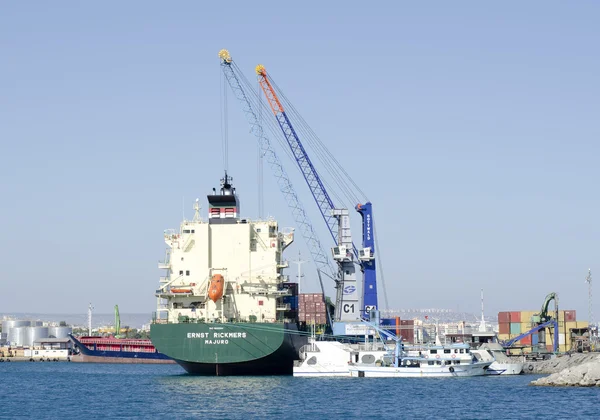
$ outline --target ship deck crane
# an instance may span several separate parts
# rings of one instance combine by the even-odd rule
[[[337,283],[336,306],[336,321],[354,321],[364,318],[369,319],[371,311],[377,310],[376,268],[372,227],[373,219],[371,203],[359,204],[355,207],[363,219],[363,248],[358,253],[352,241],[349,219],[347,209],[336,208],[327,190],[288,116],[280,98],[263,65],[257,65],[256,70],[258,80],[282,133],[307,184],[323,218],[337,246],[334,248],[333,255],[339,266]],[[353,256],[358,257],[358,263],[363,273],[362,289],[363,293],[362,300],[357,296],[356,278],[354,272],[354,261]],[[334,334],[341,334],[341,331],[334,329]]]

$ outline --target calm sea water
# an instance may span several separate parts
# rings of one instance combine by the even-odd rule
[[[600,418],[600,390],[585,388],[544,388],[527,386],[536,376],[428,379],[312,378],[274,377],[189,377],[178,365],[121,365],[54,362],[18,363],[0,363],[0,418],[24,417],[37,419],[80,418],[90,419],[101,418],[201,418],[234,419],[271,418],[285,419],[300,418],[422,418],[501,419],[514,418],[559,419]]]

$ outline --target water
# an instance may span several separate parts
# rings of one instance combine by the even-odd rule
[[[233,419],[274,418],[282,419],[303,418],[459,418],[463,419],[530,418],[599,418],[599,411],[595,406],[600,395],[600,390],[593,388],[545,388],[527,386],[537,376],[489,377],[432,379],[310,378],[276,377],[195,377],[187,375],[178,365],[122,365],[55,362],[0,363],[0,418],[24,417],[40,419],[57,418],[169,418],[173,419],[198,418]]]

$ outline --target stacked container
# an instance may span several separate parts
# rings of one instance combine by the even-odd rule
[[[499,332],[498,337],[501,341],[507,341],[520,335],[530,330],[538,324],[534,321],[536,316],[539,318],[540,310],[536,311],[507,311],[498,313]],[[571,330],[580,330],[588,327],[588,322],[576,321],[576,310],[561,310],[558,315],[559,345],[559,351],[564,352],[571,349],[573,332]],[[539,337],[537,332],[518,341],[516,345],[525,346],[524,352],[529,352],[539,344]],[[552,351],[554,336],[554,329],[550,328],[546,330],[546,347]],[[553,316],[554,311],[549,309],[548,314]]]
[[[308,324],[313,324],[322,325],[327,324],[326,307],[323,295],[319,293],[314,293],[312,294],[300,294],[298,304],[298,317],[300,322],[305,322]]]

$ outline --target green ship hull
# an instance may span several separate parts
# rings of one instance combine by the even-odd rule
[[[158,351],[175,360],[190,374],[207,375],[291,375],[293,371],[293,361],[298,358],[298,352],[301,346],[306,343],[306,338],[299,335],[296,324],[280,323],[193,323],[162,324],[151,324],[151,341]]]

